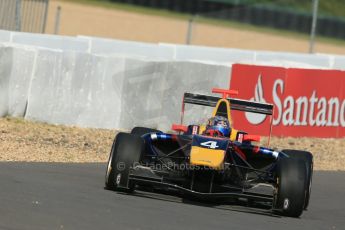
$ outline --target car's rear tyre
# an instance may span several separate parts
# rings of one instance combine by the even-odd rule
[[[126,133],[118,133],[113,143],[108,162],[107,167],[105,179],[105,188],[111,190],[129,192],[133,192],[135,187],[134,183],[132,183],[129,179],[130,168],[134,166],[140,161],[141,155],[143,151],[144,144],[142,138],[137,136]]]
[[[277,182],[274,205],[274,209],[281,214],[285,216],[295,217],[299,217],[302,213],[304,209],[305,197],[306,185],[307,173],[306,166],[303,160],[299,159],[289,158],[283,158],[278,161],[276,178]]]
[[[306,210],[309,204],[310,197],[311,193],[312,184],[313,170],[313,156],[310,152],[297,150],[286,149],[281,151],[285,153],[290,157],[293,158],[301,159],[305,162],[307,169],[306,192],[306,196],[305,200],[304,209]]]
[[[143,127],[134,127],[131,131],[131,133],[132,135],[141,136],[148,133],[157,133],[162,131],[154,129]]]

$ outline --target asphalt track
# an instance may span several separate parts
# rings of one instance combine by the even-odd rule
[[[302,218],[291,218],[274,216],[264,212],[231,205],[220,206],[200,203],[183,203],[180,198],[157,194],[153,196],[148,193],[139,192],[134,195],[127,195],[104,190],[104,182],[105,164],[68,164],[46,163],[0,163],[0,229],[36,229],[165,229],[236,229],[240,230],[245,229],[266,230],[317,229],[324,230],[345,229],[345,172],[315,172],[310,206],[308,211],[303,213]]]

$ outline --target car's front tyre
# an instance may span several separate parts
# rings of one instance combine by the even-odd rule
[[[299,217],[302,213],[304,209],[307,174],[307,171],[305,163],[303,160],[294,158],[283,158],[278,161],[277,167],[276,182],[276,188],[274,205],[274,209],[281,214],[285,216],[295,217]]]
[[[129,179],[130,169],[139,163],[144,146],[143,140],[138,136],[133,135],[126,133],[118,133],[113,143],[109,157],[106,173],[105,180],[105,188],[111,190],[129,192],[133,192],[135,186]]]
[[[140,137],[145,134],[150,133],[161,133],[162,131],[154,129],[143,127],[135,127],[131,130],[131,134],[133,135],[140,136]]]
[[[286,150],[282,150],[282,152],[286,153],[289,157],[298,159],[302,159],[305,163],[307,168],[307,172],[306,189],[306,195],[304,207],[305,211],[308,207],[311,193],[312,182],[313,172],[313,156],[310,152],[298,150],[284,149]]]

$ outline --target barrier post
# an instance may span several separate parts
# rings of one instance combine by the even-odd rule
[[[54,34],[58,34],[59,33],[60,25],[60,20],[61,10],[61,6],[58,6],[57,9],[55,19],[55,21]]]
[[[195,19],[196,16],[194,14],[188,21],[188,27],[187,31],[186,44],[189,45],[191,44],[192,40],[193,31],[193,27]]]
[[[317,23],[318,7],[318,0],[313,0],[313,11],[312,24],[311,29],[310,40],[309,53],[314,53],[315,38]]]
[[[16,31],[21,31],[21,0],[16,0],[15,13],[15,19]]]
[[[45,0],[45,9],[43,23],[42,28],[42,32],[45,33],[46,29],[47,18],[48,14],[49,0]]]

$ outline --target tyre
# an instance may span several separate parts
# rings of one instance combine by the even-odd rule
[[[307,173],[306,188],[307,188],[306,192],[306,196],[305,200],[304,209],[307,210],[309,203],[311,192],[312,185],[313,169],[313,155],[309,152],[306,151],[294,150],[287,149],[282,151],[288,155],[292,158],[302,159],[305,163],[307,168]]]
[[[118,133],[113,143],[109,157],[106,173],[105,180],[105,188],[111,190],[128,192],[129,193],[134,191],[135,185],[129,181],[129,177],[130,169],[133,165],[137,164],[140,160],[144,145],[142,138],[137,136],[126,133]]]
[[[285,216],[294,217],[299,217],[302,213],[304,209],[306,187],[307,173],[305,162],[303,160],[294,158],[283,158],[278,161],[276,178],[277,182],[274,205],[274,209],[281,214]]]
[[[143,127],[134,127],[131,131],[131,133],[132,135],[141,136],[148,133],[154,133],[161,132],[161,131],[154,129]]]
[[[159,130],[143,127],[135,127],[131,130],[131,134],[136,136],[141,137],[146,134],[149,133],[161,133],[161,131]]]

